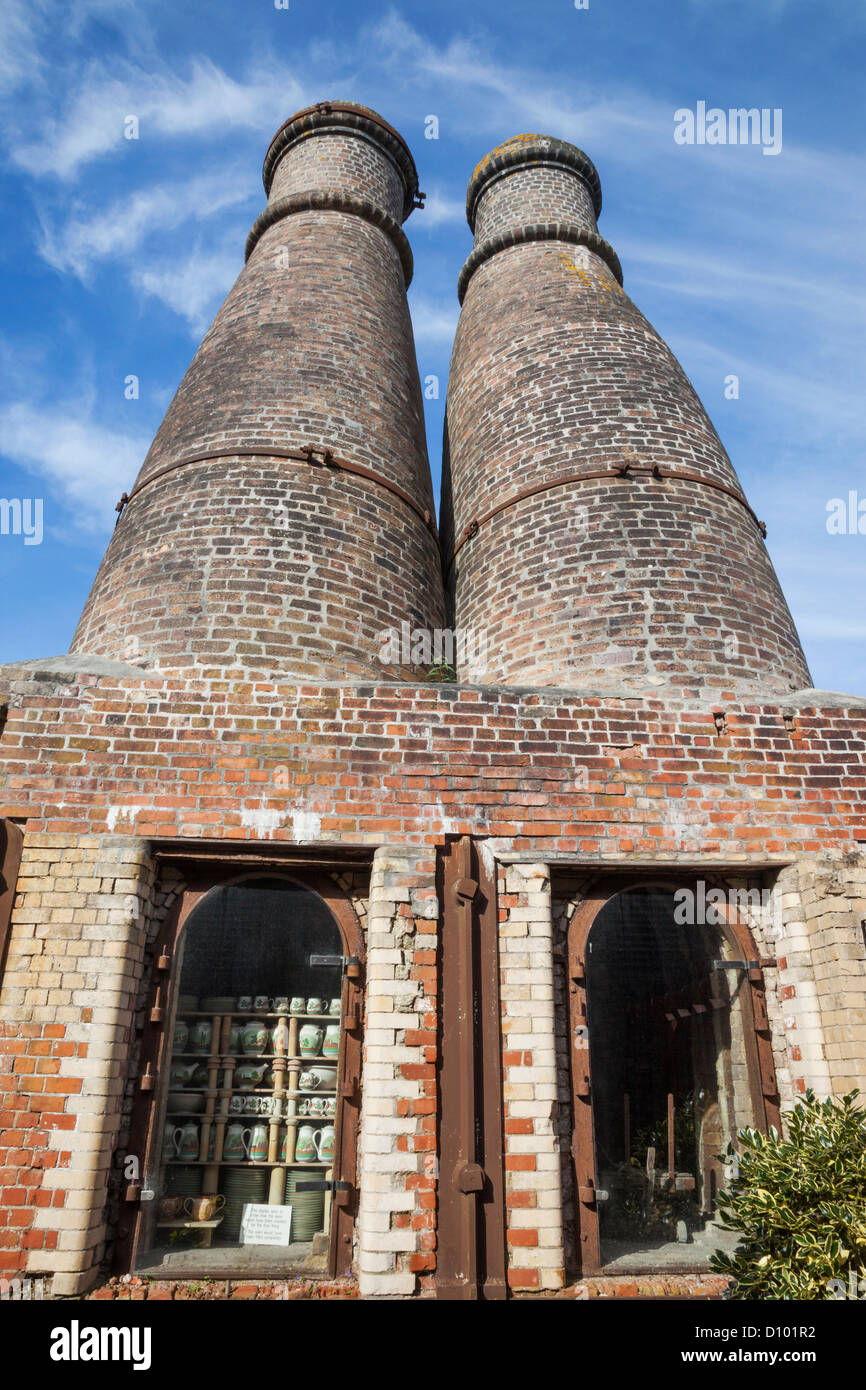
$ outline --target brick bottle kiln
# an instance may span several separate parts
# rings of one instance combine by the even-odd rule
[[[413,158],[400,135],[367,108],[333,102],[297,114],[278,131],[264,163],[268,204],[249,236],[246,266],[195,356],[131,491],[67,656],[2,667],[0,1275],[51,1276],[55,1295],[81,1295],[111,1269],[167,1278],[357,1275],[362,1295],[488,1298],[555,1289],[579,1272],[702,1267],[713,1241],[714,1154],[738,1123],[768,1124],[805,1087],[836,1094],[863,1080],[866,1046],[864,760],[866,700],[814,690],[755,517],[716,434],[676,360],[621,290],[617,255],[598,233],[599,177],[582,151],[546,136],[522,136],[493,150],[472,174],[466,205],[476,244],[459,278],[462,307],[449,385],[440,564],[406,291],[413,263],[401,223],[421,201]],[[426,662],[381,665],[382,634],[394,628],[441,632],[448,604],[452,626],[483,636],[450,683],[431,683]],[[292,1208],[294,1240],[282,1248],[240,1242],[242,1202]],[[193,1232],[170,1202],[214,1190],[228,1198],[223,1216]]]

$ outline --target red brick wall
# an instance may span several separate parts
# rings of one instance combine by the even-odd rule
[[[446,831],[505,838],[516,851],[595,862],[601,858],[754,860],[790,858],[852,843],[864,830],[866,705],[795,710],[790,720],[780,707],[728,703],[725,732],[718,733],[713,707],[674,709],[650,699],[606,699],[559,691],[525,691],[426,685],[280,686],[267,681],[240,684],[81,677],[78,683],[35,681],[10,711],[2,741],[4,814],[29,818],[28,829],[75,834],[110,831],[147,836],[191,835],[244,840],[436,843]]]
[[[59,1076],[62,1058],[86,1057],[86,1045],[65,1040],[66,1028],[60,1024],[0,1024],[0,1275],[24,1270],[31,1252],[56,1250],[59,1230],[31,1228],[38,1208],[64,1208],[67,1193],[42,1187],[45,1169],[68,1165],[72,1153],[47,1147],[51,1131],[75,1129],[74,1096],[80,1091],[82,1082]]]

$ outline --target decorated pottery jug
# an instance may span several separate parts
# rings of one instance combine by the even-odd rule
[[[266,1063],[256,1063],[246,1062],[235,1069],[235,1080],[239,1090],[250,1091],[261,1085],[268,1069]]]
[[[249,1156],[252,1161],[263,1162],[267,1160],[269,1143],[269,1124],[261,1122],[252,1125],[250,1135]]]
[[[185,1123],[175,1131],[175,1141],[178,1151],[178,1156],[184,1161],[194,1161],[198,1159],[200,1146],[199,1125],[190,1120]]]
[[[192,1062],[188,1063],[176,1062],[172,1062],[170,1069],[170,1080],[173,1085],[184,1086],[190,1083],[195,1073],[198,1064]]]
[[[186,1022],[182,1019],[178,1018],[175,1023],[173,1038],[173,1051],[176,1053],[182,1053],[187,1050],[189,1038],[189,1028]]]
[[[268,1030],[264,1020],[250,1019],[242,1026],[241,1041],[243,1052],[248,1055],[253,1054],[261,1054],[265,1052],[268,1040]]]
[[[322,1132],[320,1129],[316,1129],[311,1125],[303,1125],[298,1128],[295,1156],[298,1162],[307,1162],[316,1161],[319,1156],[318,1148]]]
[[[249,1157],[249,1143],[251,1131],[240,1123],[236,1122],[228,1125],[225,1132],[223,1150],[223,1160],[228,1161],[241,1161]]]
[[[325,1030],[324,1041],[322,1051],[323,1056],[337,1059],[339,1054],[340,1044],[340,1024],[333,1024],[328,1026]]]
[[[324,1126],[320,1132],[321,1136],[317,1151],[319,1159],[324,1162],[329,1162],[334,1158],[335,1144],[335,1132],[333,1124],[329,1124]]]
[[[300,1029],[299,1038],[301,1057],[313,1057],[319,1054],[324,1036],[322,1028],[312,1023],[307,1023]]]
[[[239,1053],[242,1043],[242,1029],[240,1023],[233,1023],[230,1025],[229,1044],[229,1051],[232,1053]]]
[[[163,1137],[162,1156],[163,1162],[170,1161],[178,1157],[178,1150],[175,1141],[175,1134],[177,1127],[173,1122],[170,1121],[165,1124]]]
[[[212,1022],[207,1019],[197,1019],[190,1030],[189,1041],[191,1050],[201,1053],[210,1053],[213,1030]]]

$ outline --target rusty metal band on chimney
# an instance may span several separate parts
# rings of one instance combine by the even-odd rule
[[[410,507],[435,538],[437,533],[434,519],[430,511],[421,507],[406,491],[377,472],[345,459],[334,456],[330,450],[316,446],[303,446],[298,450],[282,450],[266,444],[251,448],[231,448],[194,454],[163,466],[135,486],[130,494],[123,493],[116,507],[119,523],[129,503],[153,482],[179,469],[195,463],[215,461],[226,458],[274,458],[305,463],[336,472],[344,472],[374,482]]]
[[[619,478],[627,479],[641,474],[661,480],[671,479],[695,482],[730,496],[746,509],[764,538],[768,530],[740,492],[721,482],[707,478],[691,470],[671,469],[657,465],[642,467],[628,463],[619,468],[596,470],[555,478],[522,490],[479,517],[472,520],[465,526],[447,564],[446,575],[450,570],[458,554],[467,541],[476,535],[481,527],[495,516],[522,501],[543,492],[566,485],[594,479]]]
[[[383,210],[367,199],[333,188],[294,193],[277,199],[268,205],[257,218],[248,235],[245,248],[245,260],[248,261],[259,240],[268,229],[282,219],[301,212],[331,210],[357,216],[380,228],[391,241],[399,255],[406,289],[412,281],[414,265],[410,245],[400,225]]]

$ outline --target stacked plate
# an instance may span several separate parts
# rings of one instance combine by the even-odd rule
[[[298,1171],[287,1172],[284,1205],[292,1207],[290,1242],[311,1242],[314,1235],[323,1230],[325,1191],[302,1192],[297,1193],[296,1185],[305,1181],[321,1181],[323,1176],[321,1170]]]
[[[244,1204],[249,1203],[261,1204],[266,1202],[270,1170],[238,1168],[224,1168],[221,1177],[222,1192],[226,1199],[223,1215],[223,1222],[219,1229],[219,1241],[238,1242],[240,1235],[240,1229]]]
[[[201,1196],[202,1178],[202,1168],[190,1165],[167,1164],[164,1170],[164,1195]]]

